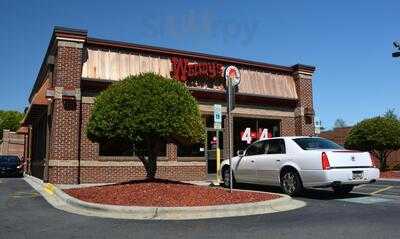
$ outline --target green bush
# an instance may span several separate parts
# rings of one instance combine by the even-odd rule
[[[174,80],[170,79],[151,73],[146,73],[135,76],[130,76],[119,82],[112,85],[96,97],[94,108],[87,127],[87,135],[89,139],[95,142],[122,142],[134,144],[140,149],[136,153],[145,166],[148,178],[154,178],[155,176],[157,167],[156,162],[161,144],[171,140],[186,144],[201,142],[205,140],[205,132],[197,102],[183,84]]]
[[[4,111],[0,110],[0,139],[2,139],[3,131],[5,129],[11,130],[12,131],[16,131],[20,127],[20,123],[24,116],[24,114],[17,111]]]
[[[353,127],[346,139],[345,146],[346,148],[360,150],[364,151],[368,151],[380,160],[380,169],[383,171],[387,170],[387,159],[391,152],[400,149],[400,121],[395,118],[391,117],[374,117],[376,118],[367,119],[362,121]]]

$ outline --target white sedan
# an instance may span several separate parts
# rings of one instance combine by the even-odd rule
[[[303,188],[314,187],[332,187],[335,193],[342,194],[348,193],[357,185],[375,182],[379,177],[379,169],[375,167],[369,153],[363,152],[346,150],[341,146],[329,140],[318,137],[278,137],[257,141],[252,144],[244,151],[238,151],[238,156],[232,158],[233,169],[233,183],[238,182],[280,186],[285,193],[291,196],[295,196],[302,192]],[[221,164],[221,175],[225,186],[229,188],[230,182],[230,166],[228,160],[224,160]]]

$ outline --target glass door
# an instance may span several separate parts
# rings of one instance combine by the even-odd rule
[[[206,150],[207,148],[207,154],[206,152],[207,157],[208,173],[211,174],[215,174],[216,172],[216,168],[217,164],[216,161],[216,157],[217,141],[216,130],[212,129],[208,129],[207,132],[207,145]],[[223,154],[223,135],[222,131],[219,131],[219,140],[220,156],[222,162]]]

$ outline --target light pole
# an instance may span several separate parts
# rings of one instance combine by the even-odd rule
[[[394,47],[398,50],[397,51],[393,53],[392,52],[392,57],[400,57],[400,42],[398,41],[394,41],[396,42],[393,42]]]
[[[232,192],[233,186],[233,167],[232,163],[233,151],[233,120],[231,112],[232,112],[235,107],[235,87],[239,86],[240,80],[240,73],[237,67],[233,66],[227,66],[224,72],[224,76],[226,81],[227,93],[227,117],[228,125],[227,123],[228,133],[228,154],[230,174],[229,173],[230,179],[230,192]]]

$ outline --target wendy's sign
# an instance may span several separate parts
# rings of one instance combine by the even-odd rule
[[[185,82],[190,79],[202,77],[210,79],[221,78],[223,70],[223,65],[216,63],[189,63],[189,60],[185,58],[180,58],[174,57],[171,59],[172,65],[172,70],[170,74],[175,79],[180,81]]]

